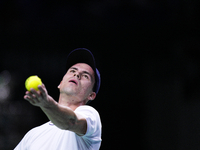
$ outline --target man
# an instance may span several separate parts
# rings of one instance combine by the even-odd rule
[[[100,87],[100,72],[96,69],[95,60],[92,53],[88,50],[84,48],[80,48],[76,49],[69,54],[67,58],[67,71],[58,87],[60,91],[59,101],[57,102],[50,96],[49,96],[44,84],[42,86],[38,86],[39,92],[32,89],[25,94],[24,99],[30,102],[32,105],[40,107],[49,119],[50,121],[38,127],[34,128],[28,132],[14,150],[99,150],[101,142],[101,124],[100,117],[97,111],[92,107],[85,104],[95,99]]]

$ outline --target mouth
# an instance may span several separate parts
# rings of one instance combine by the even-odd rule
[[[77,85],[78,85],[78,82],[76,80],[73,79],[71,80],[68,81],[74,84]]]

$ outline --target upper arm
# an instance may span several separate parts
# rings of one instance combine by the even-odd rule
[[[70,121],[71,122],[69,126],[68,130],[76,133],[76,134],[81,136],[86,134],[87,130],[87,122],[85,118],[80,114],[76,112],[75,114],[76,118],[75,119]]]

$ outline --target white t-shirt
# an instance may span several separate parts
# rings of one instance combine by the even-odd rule
[[[101,143],[101,122],[100,117],[98,113],[93,107],[84,105],[85,106],[80,106],[73,112],[81,114],[87,121],[87,130],[86,134],[82,136],[78,136],[76,133],[66,130],[62,130],[50,122],[48,122],[38,127],[34,128],[27,133],[16,147],[14,150],[99,150]]]

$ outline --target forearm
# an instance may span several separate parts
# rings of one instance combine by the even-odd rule
[[[40,107],[42,110],[46,115],[52,123],[61,129],[69,130],[71,127],[72,126],[75,124],[76,120],[76,115],[69,107],[63,106],[56,102],[57,101],[52,100],[52,104],[50,106],[46,107]]]

